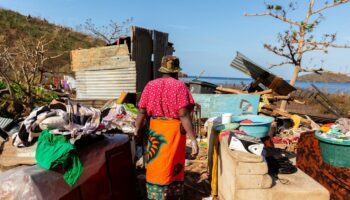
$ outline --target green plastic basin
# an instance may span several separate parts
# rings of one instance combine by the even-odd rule
[[[315,134],[317,139],[318,139],[322,157],[325,162],[331,165],[339,167],[350,167],[350,142],[346,141],[335,141],[320,137],[318,134]]]

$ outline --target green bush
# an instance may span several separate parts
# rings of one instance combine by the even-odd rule
[[[24,113],[18,113],[18,110],[14,109],[8,109],[10,105],[18,104],[22,104],[22,107],[28,107],[25,103],[25,99],[30,98],[32,101],[32,106],[41,106],[49,104],[52,100],[58,98],[58,96],[56,92],[48,90],[40,86],[33,86],[32,89],[32,93],[31,97],[27,97],[29,96],[23,91],[25,91],[25,87],[21,85],[13,84],[11,86],[12,91],[14,95],[14,99],[10,98],[10,95],[6,93],[0,96],[0,116],[11,117],[12,117],[23,114]],[[6,88],[6,84],[2,81],[0,81],[0,89],[2,89]]]

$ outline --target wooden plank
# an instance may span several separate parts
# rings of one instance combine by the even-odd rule
[[[137,92],[141,92],[145,86],[153,77],[153,70],[151,58],[152,56],[153,50],[152,31],[142,28],[134,26],[132,28],[132,59],[136,62],[137,80],[137,86],[136,88]]]
[[[263,112],[265,113],[269,113],[264,109],[271,110],[272,113],[270,113],[274,116],[280,115],[288,118],[291,118],[292,114],[291,114],[287,112],[276,108],[270,105],[263,105]],[[311,121],[307,119],[301,117],[301,122],[307,124],[311,124]]]
[[[278,96],[270,95],[266,95],[266,98],[269,100],[275,101],[284,100],[291,100],[291,97],[289,96]]]
[[[153,75],[153,79],[158,78],[162,75],[161,74],[158,70],[161,66],[161,61],[162,57],[166,55],[166,48],[168,44],[168,34],[154,30],[153,33]]]
[[[103,63],[106,59],[107,59],[115,57],[117,60],[119,56],[120,57],[124,57],[128,58],[129,57],[129,53],[128,46],[126,45],[115,45],[113,46],[101,47],[86,49],[75,50],[71,51],[71,67],[72,71],[78,71],[83,68],[83,69],[98,65],[107,65]],[[101,64],[99,63],[102,62]]]
[[[85,60],[80,61],[80,63],[79,63],[81,67],[77,69],[73,69],[76,71],[74,72],[81,71],[95,70],[114,69],[119,69],[128,68],[130,65],[130,57],[128,56],[113,56],[115,57],[97,59]]]
[[[229,88],[225,88],[221,86],[220,86],[215,89],[221,92],[223,92],[235,94],[249,94],[246,92],[241,90]]]
[[[269,94],[273,92],[273,90],[272,89],[268,89],[263,91],[251,93],[252,94],[258,94],[262,95],[265,94]]]
[[[33,145],[29,147],[23,148],[18,148],[12,145],[12,138],[11,138],[3,144],[3,148],[0,153],[0,165],[3,166],[7,167],[19,165],[24,164],[30,165],[32,164],[36,164],[35,154],[36,148],[36,144]]]

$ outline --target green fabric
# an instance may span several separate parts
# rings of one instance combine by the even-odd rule
[[[68,185],[72,187],[76,182],[82,173],[83,171],[83,166],[75,150],[74,145],[70,144],[68,140],[62,135],[57,135],[51,134],[49,130],[45,130],[39,135],[36,151],[36,158],[38,165],[48,170],[49,170],[58,166],[63,166],[65,171],[64,178]]]
[[[129,111],[136,114],[138,113],[138,109],[136,108],[134,104],[130,103],[124,103],[123,105],[127,111]]]
[[[238,128],[240,125],[237,123],[231,123],[227,124],[222,124],[215,126],[215,130],[219,132],[222,131],[234,130]]]

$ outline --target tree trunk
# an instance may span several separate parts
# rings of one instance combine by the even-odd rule
[[[300,65],[296,65],[294,69],[294,71],[292,77],[290,81],[290,85],[294,86],[301,68]]]
[[[300,65],[296,65],[298,66],[295,66],[293,74],[290,81],[290,85],[294,86],[301,68]],[[281,110],[285,110],[287,104],[287,100],[286,102],[285,100],[281,102],[280,110],[281,108]]]
[[[298,75],[301,69],[301,64],[303,52],[304,42],[305,31],[304,27],[301,27],[300,30],[300,39],[298,43],[298,50],[297,57],[297,61],[295,64],[294,71],[290,81],[290,85],[294,86],[296,81],[298,77]],[[285,101],[285,100],[281,102],[280,110],[284,110],[286,109],[287,101]]]

